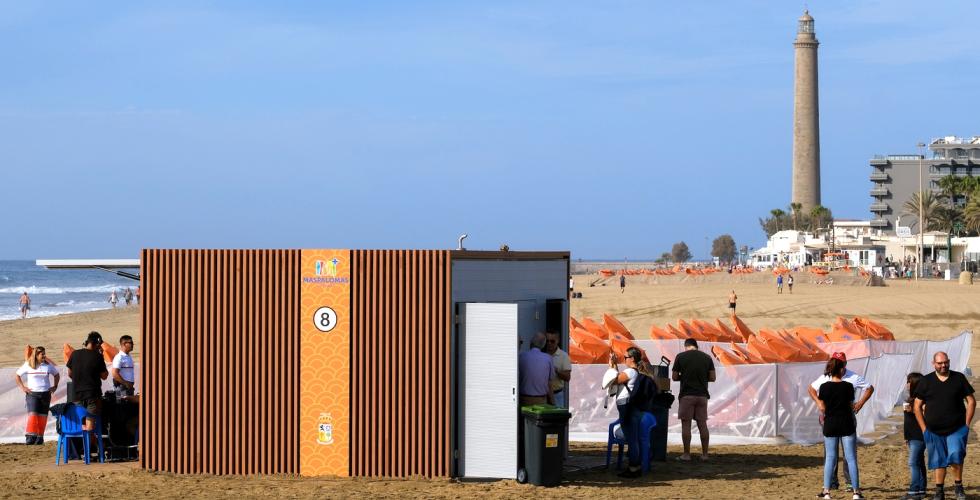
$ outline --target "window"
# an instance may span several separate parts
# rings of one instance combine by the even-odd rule
[[[859,254],[859,265],[868,265],[869,263],[869,255],[870,251],[866,250],[862,250],[858,252]]]

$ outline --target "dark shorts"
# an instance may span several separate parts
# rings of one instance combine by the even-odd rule
[[[679,398],[678,418],[681,420],[694,420],[698,422],[706,422],[707,418],[707,408],[708,398],[700,396],[693,396],[687,395]]]
[[[729,308],[732,309],[736,309],[736,303],[732,302],[729,303]]]
[[[91,416],[97,416],[101,414],[102,404],[102,400],[101,396],[96,398],[82,399],[74,402],[76,405],[84,407]]]

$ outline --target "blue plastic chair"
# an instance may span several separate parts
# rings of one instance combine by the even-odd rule
[[[69,449],[72,445],[68,438],[77,437],[82,439],[84,452],[83,456],[85,464],[90,464],[90,436],[94,433],[97,439],[100,463],[104,463],[104,450],[101,432],[101,419],[96,416],[96,431],[90,431],[84,430],[83,421],[88,415],[86,408],[72,404],[68,404],[64,412],[59,418],[60,422],[60,430],[56,454],[56,465],[60,465],[61,456],[64,449],[64,464],[69,462]]]
[[[650,446],[651,438],[651,433],[656,424],[656,419],[653,414],[647,412],[643,412],[640,427],[639,445],[640,451],[642,471],[649,472],[651,467],[651,457],[652,451]],[[612,447],[618,444],[618,452],[616,466],[617,470],[621,469],[622,465],[623,451],[626,441],[615,436],[614,429],[616,425],[620,424],[620,420],[617,419],[609,425],[608,430],[606,464],[606,468],[610,467]]]

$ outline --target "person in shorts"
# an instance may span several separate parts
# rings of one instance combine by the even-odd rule
[[[101,413],[102,399],[101,380],[106,380],[109,374],[103,357],[102,346],[103,341],[100,333],[92,331],[88,336],[84,344],[84,348],[73,351],[66,365],[68,369],[68,374],[72,381],[74,390],[74,396],[73,403],[86,408],[88,415],[83,425],[84,430],[95,430],[95,419]]]
[[[923,377],[915,387],[914,413],[926,443],[928,462],[928,468],[934,470],[936,487],[934,499],[944,499],[944,485],[947,468],[951,468],[954,476],[954,490],[957,500],[967,499],[962,482],[964,461],[967,449],[967,440],[976,404],[974,389],[962,373],[950,370],[949,356],[944,352],[936,352],[933,357],[934,372]]]
[[[691,423],[693,419],[697,424],[702,448],[701,461],[708,460],[709,433],[707,425],[707,403],[710,396],[708,390],[708,383],[715,381],[716,375],[713,362],[710,356],[698,350],[697,340],[688,338],[684,341],[685,351],[676,356],[672,371],[672,380],[680,382],[678,416],[682,424],[682,431],[683,453],[677,460],[684,461],[691,461]]]
[[[732,290],[728,298],[729,308],[731,313],[735,315],[736,309],[737,296],[734,290]]]
[[[27,292],[25,290],[19,300],[19,305],[22,319],[26,319],[27,316],[30,309],[31,300]]]

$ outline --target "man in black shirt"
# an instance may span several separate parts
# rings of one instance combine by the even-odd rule
[[[682,438],[684,453],[677,460],[690,461],[691,423],[692,419],[697,422],[702,449],[701,460],[708,460],[709,431],[707,425],[707,419],[708,383],[715,381],[716,375],[713,362],[710,356],[698,350],[696,339],[685,339],[685,351],[676,356],[672,372],[672,380],[680,382],[680,391],[678,397],[678,416],[682,424]]]
[[[976,404],[973,388],[962,373],[951,371],[948,355],[944,352],[937,352],[933,357],[934,372],[923,377],[916,386],[914,408],[916,419],[922,431],[926,442],[929,468],[935,470],[936,491],[934,499],[944,500],[944,484],[947,466],[952,469],[955,483],[955,492],[957,500],[966,498],[962,482],[962,469],[965,456],[967,439]]]
[[[86,408],[90,416],[85,419],[84,430],[95,430],[95,418],[101,411],[102,396],[101,381],[108,378],[108,372],[102,353],[102,338],[99,333],[93,331],[88,336],[83,349],[73,351],[67,363],[68,373],[73,382],[74,396],[73,403]]]

